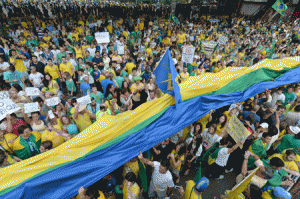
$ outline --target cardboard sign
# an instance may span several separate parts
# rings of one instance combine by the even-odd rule
[[[124,43],[120,44],[122,43],[118,43],[117,48],[118,54],[120,55],[124,55],[125,50],[125,46]]]
[[[47,106],[54,106],[60,103],[60,99],[58,97],[55,97],[47,99],[46,98],[45,102]]]
[[[183,48],[182,57],[182,61],[187,63],[191,63],[189,64],[193,63],[193,60],[195,51],[195,47],[187,47],[187,46]]]
[[[234,140],[237,143],[242,140],[245,140],[250,134],[250,133],[245,127],[241,121],[235,116],[232,116],[229,122],[229,124],[226,130],[228,133]],[[240,148],[242,149],[243,146],[241,144]]]
[[[39,89],[34,87],[26,87],[25,90],[27,96],[39,96]]]
[[[220,36],[218,40],[218,43],[222,45],[225,45],[228,41],[228,37],[224,36]]]
[[[206,54],[212,54],[214,51],[217,45],[218,44],[212,43],[204,42],[202,43],[203,47],[203,52]]]
[[[86,105],[90,103],[91,103],[91,97],[88,95],[85,96],[77,99],[77,102],[81,105]]]
[[[99,43],[108,43],[110,42],[109,33],[110,32],[96,32],[95,34],[95,38],[98,44]]]
[[[30,113],[35,112],[40,110],[39,107],[39,106],[38,102],[34,102],[36,103],[30,103],[24,104],[24,112],[26,113]]]
[[[5,118],[7,114],[10,114],[18,111],[19,109],[20,111],[20,107],[12,101],[9,97],[9,96],[8,92],[0,92],[0,120],[1,120]]]

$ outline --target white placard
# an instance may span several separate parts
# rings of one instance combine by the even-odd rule
[[[109,33],[110,32],[96,32],[95,34],[95,38],[98,44],[99,43],[108,43],[110,42]]]
[[[55,118],[54,114],[52,110],[49,110],[48,113],[49,118],[51,119]]]
[[[26,113],[30,113],[38,111],[40,111],[38,102],[34,102],[36,103],[30,103],[24,104],[24,112]]]
[[[26,87],[25,90],[27,96],[39,96],[39,89],[34,87]]]
[[[206,42],[203,42],[203,52],[206,54],[212,54],[215,49],[217,45],[217,43],[208,42],[210,43]]]
[[[45,102],[47,106],[54,106],[60,103],[60,99],[58,97],[55,97],[47,99],[46,98]]]
[[[0,92],[0,120],[4,119],[8,113],[9,114],[19,111],[17,110],[20,110],[20,107],[12,101],[9,97],[9,93],[7,92]]]
[[[77,99],[77,102],[81,105],[86,105],[90,103],[91,103],[91,99],[89,95],[87,95],[83,97]]]
[[[117,48],[118,54],[120,55],[124,55],[125,47],[124,43],[118,43]]]
[[[187,63],[191,63],[189,64],[193,63],[193,60],[195,51],[195,47],[190,47],[184,46],[186,47],[183,47],[182,57],[182,61]]]
[[[220,36],[218,40],[218,43],[222,45],[225,45],[227,43],[228,39],[228,37],[224,36]]]

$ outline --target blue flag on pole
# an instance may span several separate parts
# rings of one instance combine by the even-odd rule
[[[156,85],[157,83],[158,88],[160,88],[162,92],[166,93],[175,97],[175,104],[177,105],[181,100],[181,96],[179,86],[175,80],[177,76],[177,73],[169,50],[168,48],[160,62],[154,71],[156,80]]]

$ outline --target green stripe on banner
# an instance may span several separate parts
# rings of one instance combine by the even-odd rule
[[[258,69],[256,70],[239,77],[237,79],[233,80],[226,85],[215,91],[201,95],[202,96],[221,94],[229,93],[238,92],[245,90],[254,84],[257,83],[269,81],[273,81],[277,78],[281,77],[283,75],[287,72],[298,67],[300,66],[295,67],[291,68],[283,68],[281,71],[264,68]],[[199,96],[194,97],[182,101],[187,101],[195,98]]]

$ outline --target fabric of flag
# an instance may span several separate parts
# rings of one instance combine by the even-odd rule
[[[178,24],[179,24],[179,21],[177,17],[173,14],[171,14],[170,18],[173,23]]]
[[[175,108],[174,96],[165,95],[157,99],[143,104],[134,110],[121,113],[115,116],[107,116],[102,118],[70,140],[51,150],[1,169],[0,176],[0,198],[45,198],[49,199],[70,198],[78,194],[78,190],[81,186],[88,187],[138,155],[140,151],[144,152],[208,114],[211,109],[217,109],[234,103],[243,101],[265,91],[266,88],[270,89],[285,85],[299,82],[300,70],[300,57],[292,57],[283,59],[272,60],[268,59],[263,60],[251,67],[229,67],[218,73],[209,73],[199,76],[191,77],[186,81],[179,85],[181,90],[182,102]]]
[[[276,11],[281,15],[283,15],[287,9],[288,8],[286,4],[284,4],[283,0],[277,0],[272,6],[272,8]]]
[[[178,84],[175,80],[177,76],[177,74],[174,63],[168,48],[163,57],[157,66],[154,71],[155,75],[156,83],[158,87],[162,92],[166,93],[175,97],[175,104],[179,103],[181,100],[180,90]]]
[[[297,39],[300,43],[300,33],[298,33],[295,35],[295,39]]]

